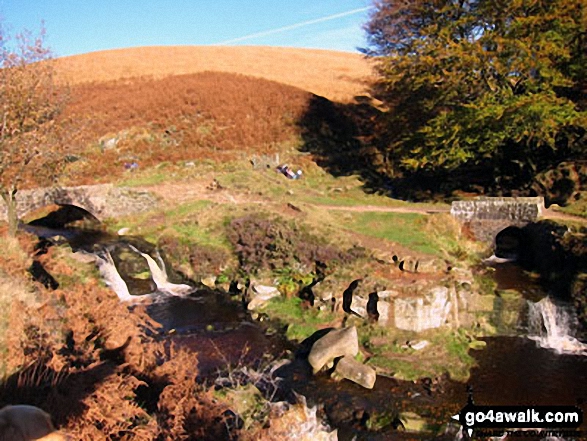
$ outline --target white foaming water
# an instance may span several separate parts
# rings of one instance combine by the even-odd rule
[[[500,264],[505,263],[514,262],[518,259],[512,258],[504,258],[498,257],[494,254],[491,255],[491,256],[483,260],[483,263],[488,264]]]
[[[587,344],[581,342],[571,335],[572,329],[575,325],[576,321],[573,315],[568,308],[560,305],[556,305],[548,296],[535,303],[529,301],[528,324],[528,337],[533,340],[537,341],[540,347],[552,349],[559,353],[587,355]]]
[[[104,281],[117,295],[122,302],[142,303],[146,301],[150,301],[156,298],[156,293],[142,295],[138,296],[130,294],[128,286],[120,274],[109,251],[107,250],[97,254],[91,254],[94,258],[97,264],[100,273]]]
[[[158,251],[156,256],[159,263],[158,263],[147,253],[143,253],[132,245],[128,245],[132,250],[140,254],[146,260],[150,270],[152,278],[159,291],[176,296],[184,296],[194,291],[194,288],[186,284],[177,284],[169,282],[165,264]]]
[[[102,253],[94,255],[101,275],[105,283],[117,294],[121,301],[128,301],[133,300],[133,297],[130,293],[127,284],[120,275],[114,263],[112,256],[108,250],[104,250]]]

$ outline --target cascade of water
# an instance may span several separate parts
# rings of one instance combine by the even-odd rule
[[[194,288],[186,284],[177,284],[169,282],[165,264],[158,251],[156,255],[159,264],[147,253],[142,252],[132,245],[128,246],[134,251],[138,253],[144,258],[145,258],[151,272],[151,275],[159,291],[176,296],[184,296],[194,291]]]
[[[108,249],[103,249],[102,251],[91,255],[93,256],[97,264],[100,273],[105,283],[116,293],[120,300],[125,302],[140,303],[148,300],[152,300],[156,298],[155,293],[137,296],[138,295],[131,295],[127,284],[120,274]]]
[[[528,321],[528,335],[530,339],[537,341],[541,347],[546,348],[553,349],[559,353],[567,353],[587,355],[587,344],[581,342],[572,336],[572,329],[575,323],[574,317],[569,308],[562,305],[555,304],[548,296],[537,302],[529,302]]]
[[[108,250],[104,250],[100,253],[95,255],[99,271],[107,286],[109,286],[117,294],[121,301],[128,301],[133,299],[133,297],[130,293],[127,285],[119,273],[114,263],[112,256]]]

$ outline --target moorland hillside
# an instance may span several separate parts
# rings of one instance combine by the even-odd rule
[[[171,46],[169,47],[142,47],[103,51],[59,58],[56,65],[59,77],[70,84],[98,82],[145,76],[160,78],[172,75],[188,74],[211,71],[242,74],[271,80],[293,86],[336,101],[350,101],[355,96],[364,94],[367,88],[367,84],[372,74],[372,64],[359,54],[333,51],[290,48],[260,47],[239,46],[235,47],[211,46]]]
[[[74,121],[79,138],[74,153],[82,159],[67,175],[78,182],[104,177],[114,178],[124,162],[136,161],[144,168],[166,161],[171,162],[211,159],[222,162],[253,154],[265,154],[275,152],[285,143],[297,143],[307,129],[303,123],[309,107],[318,97],[306,91],[272,81],[241,75],[218,72],[204,72],[193,74],[172,76],[158,79],[144,78],[97,83],[82,84],[72,87],[70,100],[62,117]]]

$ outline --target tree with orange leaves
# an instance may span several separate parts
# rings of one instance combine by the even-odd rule
[[[28,31],[17,34],[13,37],[0,27],[0,194],[6,206],[8,222],[8,235],[15,236],[18,226],[18,216],[16,202],[16,194],[23,185],[45,185],[54,181],[65,159],[60,139],[64,128],[56,122],[56,117],[64,107],[66,94],[64,88],[56,85],[50,51],[45,45],[45,32],[43,27],[37,36]]]

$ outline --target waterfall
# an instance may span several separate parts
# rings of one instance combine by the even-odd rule
[[[557,305],[548,296],[537,302],[529,302],[528,321],[528,337],[533,340],[537,341],[540,346],[544,348],[552,349],[559,353],[587,355],[587,344],[581,342],[572,336],[572,328],[576,325],[576,320],[569,307],[564,305]]]
[[[164,293],[167,293],[176,296],[184,296],[194,291],[194,288],[186,284],[177,284],[169,282],[165,264],[158,251],[156,251],[156,256],[159,263],[158,263],[147,253],[143,253],[134,246],[129,244],[129,247],[134,251],[140,254],[146,260],[151,273],[152,278],[156,285],[158,290]]]
[[[133,297],[130,293],[127,285],[119,273],[114,263],[112,256],[108,250],[104,250],[100,253],[95,255],[99,271],[107,286],[108,286],[117,294],[121,301],[126,301],[133,300]]]

